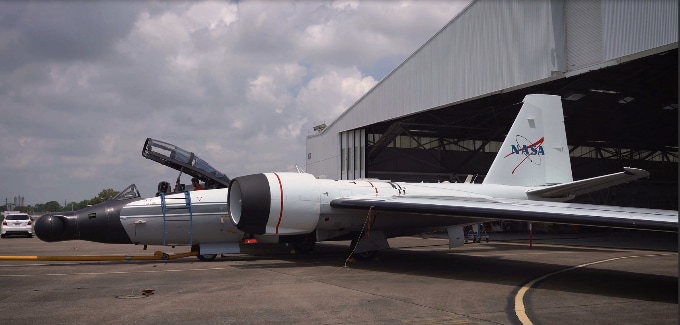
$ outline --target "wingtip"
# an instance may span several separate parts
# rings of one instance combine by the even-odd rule
[[[629,175],[632,175],[642,178],[650,176],[650,174],[648,171],[641,169],[629,167],[624,167],[624,172]]]

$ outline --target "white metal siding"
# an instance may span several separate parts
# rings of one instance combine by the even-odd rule
[[[673,43],[678,41],[678,1],[670,1],[651,0],[643,1],[627,1],[605,0],[602,7],[603,29],[603,60],[610,60]]]
[[[588,0],[573,0],[565,2],[566,27],[567,57],[567,69],[572,71],[599,64],[603,62],[602,45],[602,24],[601,5],[600,1]]]
[[[306,172],[310,173],[318,177],[325,178],[337,179],[340,177],[339,172],[341,168],[341,157],[340,153],[341,133],[327,133],[322,136],[317,135],[308,137],[306,145],[308,157],[306,165]]]
[[[576,71],[587,67],[600,66],[618,58],[656,48],[676,42],[678,38],[678,1],[661,0],[635,1],[605,0],[601,1],[587,0],[571,0],[564,3],[566,22],[566,33],[567,67],[568,71]]]

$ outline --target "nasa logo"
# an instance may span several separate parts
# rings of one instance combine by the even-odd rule
[[[526,145],[521,146],[517,145],[511,145],[512,149],[512,154],[519,154],[521,153],[525,155],[543,155],[545,154],[542,146],[538,146],[538,147],[531,145],[528,146]]]
[[[541,165],[542,161],[542,156],[544,156],[545,152],[542,146],[544,141],[544,137],[542,137],[537,141],[533,143],[525,137],[520,135],[516,135],[516,145],[511,145],[511,152],[503,157],[506,158],[513,155],[523,155],[524,157],[515,167],[512,171],[513,175],[518,168],[518,167],[528,160],[537,165]],[[520,142],[525,143],[520,145]]]

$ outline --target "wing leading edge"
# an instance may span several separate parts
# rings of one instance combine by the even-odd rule
[[[381,211],[396,211],[410,214],[439,215],[451,219],[451,225],[461,224],[455,220],[459,217],[472,217],[509,220],[559,223],[659,231],[678,232],[678,211],[608,206],[513,199],[444,197],[428,196],[392,196],[390,197],[350,197],[334,199],[330,203],[333,208],[340,208],[366,210],[371,209]]]

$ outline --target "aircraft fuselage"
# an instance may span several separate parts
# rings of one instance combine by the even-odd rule
[[[191,203],[191,214],[184,193],[173,193],[165,196],[165,214],[161,197],[148,198],[133,202],[123,207],[120,216],[120,222],[132,242],[153,245],[187,245],[210,242],[239,242],[244,235],[230,222],[226,200],[228,189],[220,189],[189,192]]]

